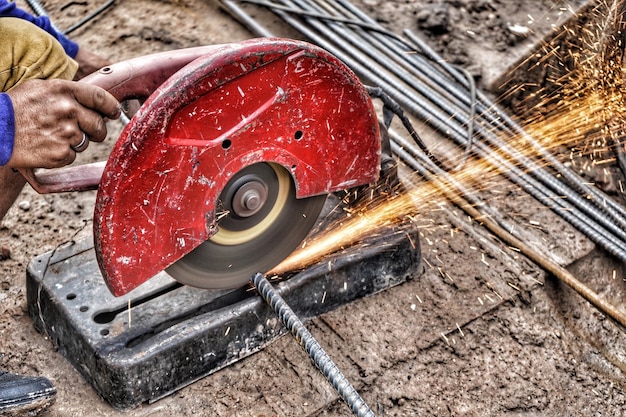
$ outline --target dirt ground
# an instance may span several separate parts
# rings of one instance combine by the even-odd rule
[[[415,222],[421,233],[424,267],[409,282],[347,305],[311,321],[308,327],[379,416],[540,416],[626,416],[624,330],[528,260],[503,245],[454,206],[444,203],[421,210]],[[33,325],[26,308],[25,271],[31,259],[90,230],[95,192],[40,195],[26,188],[0,226],[0,368],[23,374],[47,376],[57,385],[58,397],[47,416],[149,416],[174,415],[247,416],[346,416],[352,414],[289,336],[281,338],[260,352],[199,381],[159,401],[123,413],[109,406]],[[411,1],[358,0],[354,3],[392,30],[415,29],[447,59],[468,69],[485,90],[559,20],[571,15],[577,5],[546,0],[520,1],[498,0],[447,0]],[[71,36],[82,45],[115,61],[150,53],[200,45],[232,42],[250,38],[252,34],[222,9],[217,0],[122,0]],[[520,191],[506,187],[507,199],[500,198],[504,189],[485,190],[486,198],[528,230],[528,240],[579,276],[606,299],[623,307],[625,266],[611,259],[572,227]],[[42,0],[57,27],[67,28],[105,1]],[[104,145],[92,145],[81,157],[83,163],[104,159],[122,126],[114,121],[109,126],[110,138]],[[291,33],[278,18],[259,12],[259,16],[276,34]],[[526,36],[526,30],[538,33],[534,38]],[[23,0],[16,2],[28,10]]]

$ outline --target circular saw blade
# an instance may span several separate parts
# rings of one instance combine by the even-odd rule
[[[282,166],[271,163],[257,163],[242,170],[231,179],[220,195],[220,212],[226,213],[218,222],[218,232],[207,241],[168,268],[166,272],[179,282],[191,286],[209,289],[221,289],[238,287],[247,283],[252,275],[257,272],[266,272],[286,258],[304,239],[315,223],[325,203],[326,194],[302,199],[295,198],[295,188],[291,176]]]

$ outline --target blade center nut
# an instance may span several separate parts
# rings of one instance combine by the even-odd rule
[[[234,196],[232,208],[236,215],[243,217],[249,217],[257,213],[263,206],[267,200],[268,194],[268,189],[262,182],[252,181],[242,185],[236,192]]]

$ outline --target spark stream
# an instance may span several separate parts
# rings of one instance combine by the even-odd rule
[[[270,274],[280,275],[286,272],[305,268],[340,250],[359,243],[368,238],[378,234],[406,232],[409,223],[415,220],[417,214],[441,209],[442,197],[440,187],[445,186],[450,190],[457,187],[428,182],[405,184],[408,188],[407,192],[387,199],[381,198],[373,206],[355,209],[347,217],[314,236],[282,263],[272,270]],[[603,133],[599,127],[604,124],[605,112],[604,99],[598,94],[589,94],[567,104],[568,110],[543,119],[536,119],[525,128],[532,137],[542,138],[540,143],[548,149],[579,144],[583,140]],[[468,159],[461,171],[450,173],[452,179],[464,187],[473,187],[483,191],[502,189],[511,185],[501,180],[502,168],[485,159]],[[536,150],[533,145],[529,145],[525,137],[509,137],[507,141],[515,150],[529,157],[535,156]],[[503,160],[520,165],[511,159],[510,155],[501,150],[494,150],[490,154],[491,158]],[[541,165],[543,161],[536,161]]]
[[[576,69],[562,77],[556,93],[544,96],[522,124],[525,134],[521,135],[506,134],[494,127],[490,132],[502,139],[513,152],[491,147],[486,157],[467,160],[462,170],[450,173],[452,179],[464,187],[482,190],[499,189],[510,186],[502,181],[501,175],[508,165],[526,169],[513,154],[531,158],[538,167],[549,167],[549,162],[539,155],[537,145],[560,156],[559,160],[571,159],[576,165],[576,160],[586,159],[581,170],[589,170],[594,166],[613,162],[615,158],[610,155],[616,146],[625,146],[617,139],[624,136],[623,122],[626,111],[625,102],[622,59],[607,59],[606,45],[599,41],[586,41],[585,45],[586,51],[575,51]],[[376,234],[395,233],[409,220],[414,220],[417,213],[425,213],[443,201],[440,187],[445,186],[450,191],[454,186],[427,181],[412,186],[406,193],[392,198],[382,198],[376,205],[354,211],[344,220],[313,237],[270,273],[279,275],[285,272],[304,268],[320,261],[326,256],[356,244]],[[598,25],[598,31],[592,35],[599,39],[608,39],[601,31],[606,29],[606,25]],[[554,48],[548,53],[555,54],[562,49]]]

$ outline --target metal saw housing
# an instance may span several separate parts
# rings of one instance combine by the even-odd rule
[[[211,237],[217,230],[217,199],[230,178],[242,169],[260,162],[279,164],[292,175],[298,199],[351,188],[375,182],[379,176],[381,159],[381,143],[378,119],[367,91],[352,71],[328,52],[305,42],[283,39],[261,38],[203,49],[183,66],[169,64],[167,52],[151,58],[154,69],[145,70],[141,77],[148,80],[154,72],[156,79],[168,77],[154,88],[132,81],[137,64],[120,63],[109,67],[91,81],[97,84],[105,84],[120,99],[147,98],[121,134],[108,159],[100,180],[94,216],[94,238],[98,263],[109,289],[116,296],[123,295],[174,263]],[[105,81],[121,71],[128,73],[123,83]],[[174,73],[158,72],[161,65]],[[119,88],[124,83],[134,88]],[[241,257],[258,255],[242,253]]]

